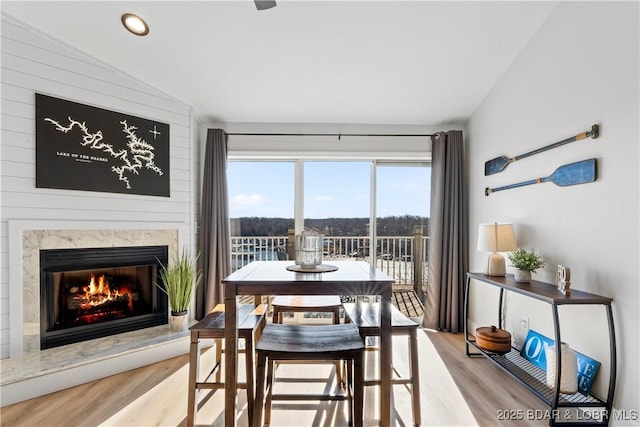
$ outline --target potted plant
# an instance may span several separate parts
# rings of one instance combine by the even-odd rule
[[[162,280],[162,285],[156,284],[168,297],[169,305],[171,314],[170,319],[170,328],[174,331],[186,330],[188,325],[188,309],[190,305],[194,289],[197,287],[202,278],[201,274],[197,269],[197,260],[198,256],[191,257],[187,250],[183,250],[174,263],[168,266],[161,265],[160,276]]]
[[[508,257],[512,264],[517,269],[514,275],[516,282],[529,282],[531,278],[531,272],[535,273],[537,269],[544,266],[544,261],[533,249],[529,251],[519,248],[509,254]]]

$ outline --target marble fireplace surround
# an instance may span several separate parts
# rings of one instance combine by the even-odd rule
[[[23,320],[23,351],[28,353],[40,350],[40,267],[39,250],[44,249],[85,248],[131,246],[142,246],[165,245],[169,246],[169,259],[173,259],[176,253],[177,243],[177,230],[102,230],[24,230],[22,241],[22,292]]]
[[[114,365],[113,357],[125,358],[124,363],[118,363],[125,370],[184,353],[188,350],[187,334],[177,336],[165,325],[93,340],[91,346],[80,343],[40,351],[40,282],[39,249],[164,245],[169,246],[169,259],[173,259],[183,244],[182,239],[189,231],[188,225],[183,223],[104,222],[86,221],[49,221],[9,220],[9,255],[10,357],[2,361],[2,406],[96,378],[94,372],[82,375],[81,369],[88,369],[88,364],[103,364],[103,374],[110,375],[109,366]],[[12,393],[12,399],[6,399]],[[90,354],[95,349],[96,354]]]

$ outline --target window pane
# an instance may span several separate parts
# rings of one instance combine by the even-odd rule
[[[289,228],[293,228],[294,204],[294,162],[275,162],[229,161],[227,171],[231,225],[232,265],[234,270],[254,260],[278,260],[277,248],[286,248],[286,240]]]
[[[349,256],[366,256],[368,252],[368,247],[370,208],[370,180],[371,162],[322,162],[304,162],[304,227],[315,229],[327,236],[324,245],[324,255],[328,257]]]
[[[430,203],[430,181],[431,169],[429,165],[420,163],[412,164],[390,164],[378,163],[376,173],[377,188],[376,197],[376,209],[378,218],[397,216],[395,217],[409,216],[420,217],[423,221],[429,215]],[[420,225],[420,220],[416,219],[416,225]],[[378,228],[378,234],[382,235],[382,231]]]
[[[415,228],[420,226],[425,236],[428,230],[428,219],[430,207],[430,167],[426,164],[378,164],[376,170],[376,211],[377,215],[376,224],[376,245],[377,265],[395,277],[398,284],[412,284],[415,256],[421,257],[424,266],[427,250],[426,237],[416,241]],[[419,249],[416,244],[422,245]]]

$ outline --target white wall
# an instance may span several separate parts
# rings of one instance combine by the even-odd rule
[[[566,2],[559,5],[469,120],[466,131],[466,139],[470,192],[470,266],[473,271],[483,271],[488,254],[475,251],[478,224],[497,221],[514,222],[518,246],[537,249],[548,265],[533,278],[553,283],[557,263],[571,267],[573,288],[614,298],[613,306],[618,343],[618,379],[614,406],[619,409],[638,410],[640,398],[638,388],[639,234],[639,127],[639,8],[637,2]],[[561,307],[562,338],[577,350],[604,362],[595,391],[605,397],[608,364],[608,343],[604,310]],[[598,181],[571,187],[559,187],[549,183],[503,191],[485,197],[484,189],[549,175],[560,165],[594,157],[598,160]],[[484,177],[484,162],[500,155],[514,156],[588,130],[593,123],[601,125],[601,137],[573,143],[510,165],[501,174]],[[507,329],[513,329],[522,314],[530,318],[530,327],[553,337],[550,309],[545,305],[511,294],[506,305]],[[493,324],[496,320],[496,291],[485,286],[473,284],[471,312],[473,327]]]
[[[136,221],[182,224],[182,229],[192,230],[197,211],[199,187],[197,161],[199,150],[199,121],[188,106],[92,58],[40,34],[37,30],[27,28],[6,15],[2,15],[2,65],[1,182],[2,200],[0,230],[0,325],[1,358],[9,357],[9,276],[8,253],[20,249],[8,247],[8,219],[117,222]],[[170,127],[170,176],[171,198],[35,188],[35,92],[168,123]],[[185,246],[191,246],[194,239],[191,232],[179,238]]]

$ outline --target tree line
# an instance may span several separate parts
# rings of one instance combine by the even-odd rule
[[[288,236],[288,230],[294,228],[294,218],[239,217],[231,219],[231,236]],[[369,232],[369,218],[323,218],[321,219],[305,219],[305,226],[328,236],[367,236]],[[410,236],[414,234],[414,226],[419,225],[423,226],[424,235],[428,234],[429,217],[411,215],[391,216],[378,218],[377,236]]]

